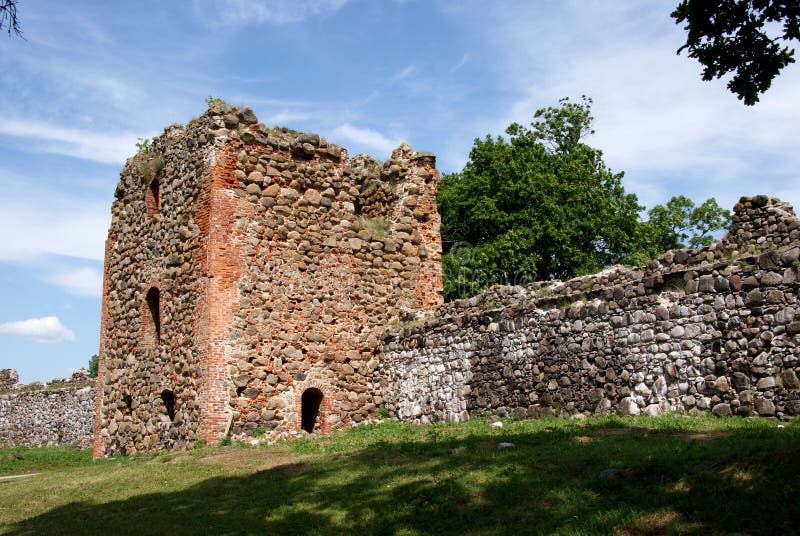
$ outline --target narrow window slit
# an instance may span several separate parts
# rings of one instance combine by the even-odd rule
[[[175,400],[173,391],[169,390],[164,390],[161,394],[161,398],[164,404],[166,411],[167,416],[169,417],[170,421],[174,421],[175,417]]]
[[[154,178],[149,184],[146,193],[145,198],[147,210],[147,215],[151,216],[159,213],[161,209],[160,190],[160,184],[158,178]]]
[[[154,338],[154,342],[156,343],[160,342],[161,327],[160,322],[160,293],[158,288],[153,287],[147,292],[146,300],[150,315],[150,324],[151,332]]]

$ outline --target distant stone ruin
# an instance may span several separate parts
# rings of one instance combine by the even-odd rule
[[[207,112],[184,127],[171,126],[144,151],[128,160],[116,190],[106,250],[94,448],[96,456],[185,447],[199,439],[214,441],[227,435],[285,437],[303,432],[328,432],[331,428],[375,420],[383,401],[379,366],[383,331],[405,311],[433,311],[442,301],[440,221],[435,202],[439,177],[433,156],[402,144],[383,165],[363,154],[348,160],[346,151],[314,135],[264,127],[251,110],[214,102]]]
[[[19,385],[19,378],[16,370],[12,369],[0,369],[0,392],[3,392],[16,389]]]
[[[33,447],[63,445],[76,445],[87,448],[92,446],[92,426],[95,410],[95,397],[94,380],[90,378],[86,370],[78,370],[68,379],[54,379],[44,384],[37,382],[25,385],[19,384],[16,369],[1,369],[0,374],[0,446],[28,446]]]

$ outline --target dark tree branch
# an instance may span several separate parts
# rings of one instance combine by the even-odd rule
[[[13,33],[22,38],[22,33],[19,24],[17,9],[17,0],[0,0],[0,31],[2,31],[5,26],[9,35]]]
[[[769,89],[774,78],[788,65],[795,62],[794,50],[785,44],[790,41],[800,39],[800,0],[682,0],[670,16],[679,24],[685,23],[687,42],[678,49],[678,55],[686,49],[689,56],[698,60],[703,65],[702,80],[710,80],[732,74],[726,87],[747,105],[752,105],[759,101],[759,96]],[[768,27],[774,33],[775,23],[781,23],[782,33],[774,37],[767,34]]]

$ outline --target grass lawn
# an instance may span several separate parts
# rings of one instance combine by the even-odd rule
[[[782,425],[768,420],[673,417],[657,419],[609,418],[569,420],[504,421],[504,428],[494,429],[481,419],[462,424],[415,426],[392,422],[266,447],[208,447],[194,451],[128,459],[91,461],[89,452],[64,449],[0,449],[0,475],[39,472],[35,476],[0,480],[0,533],[5,534],[512,534],[795,534],[800,532],[800,420]],[[515,447],[498,451],[499,442],[515,443]]]

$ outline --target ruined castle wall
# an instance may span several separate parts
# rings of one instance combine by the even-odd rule
[[[732,227],[726,239],[705,249],[670,251],[645,269],[616,268],[566,282],[537,283],[527,287],[497,287],[471,299],[445,305],[425,324],[387,333],[381,372],[386,378],[386,407],[400,419],[421,422],[463,420],[482,412],[521,417],[583,413],[660,414],[673,411],[787,417],[800,414],[800,325],[797,278],[800,230],[791,207],[773,198],[745,198],[736,206]]]
[[[363,422],[373,417],[382,401],[376,367],[381,358],[379,341],[385,326],[398,316],[400,309],[431,310],[441,302],[439,218],[434,205],[438,177],[432,156],[401,146],[383,166],[363,155],[348,161],[344,150],[314,136],[284,131],[264,132],[257,126],[239,130],[239,141],[228,145],[218,196],[225,196],[227,214],[221,218],[229,238],[223,263],[230,277],[214,278],[222,310],[217,326],[228,335],[222,338],[220,358],[229,372],[224,392],[233,411],[230,432],[235,436],[250,435],[259,427],[271,437],[287,435],[300,429],[303,391],[317,388],[323,396],[316,429],[324,432],[342,424]]]
[[[209,205],[203,202],[203,189],[222,142],[214,139],[209,117],[202,117],[185,127],[171,126],[149,148],[130,159],[122,172],[112,208],[112,221],[106,245],[102,321],[95,430],[95,455],[128,454],[145,450],[184,445],[196,438],[198,425],[204,413],[201,386],[200,363],[208,351],[205,337],[206,319],[201,300],[208,276],[203,270],[208,248],[208,237],[200,234],[200,225],[208,220]]]
[[[0,395],[0,446],[32,446],[77,445],[85,448],[91,446],[92,428],[95,406],[94,396],[96,391],[91,387],[84,387],[47,391],[34,391]]]
[[[250,110],[213,102],[208,111],[185,127],[170,127],[146,152],[130,159],[122,173],[107,243],[95,442],[96,456],[185,446],[197,439],[216,440],[229,433],[238,438],[262,429],[270,437],[290,435],[300,430],[303,391],[314,388],[323,396],[315,429],[323,431],[342,424],[363,422],[376,416],[376,406],[382,402],[376,370],[384,327],[406,310],[431,310],[441,303],[441,247],[435,197],[439,178],[433,156],[402,145],[383,166],[363,155],[348,161],[346,151],[314,135],[264,127]]]
[[[95,390],[90,384],[87,371],[83,370],[76,372],[71,379],[56,379],[46,384],[35,383],[28,385],[19,385],[16,370],[3,368],[0,372],[0,446],[28,446],[32,447],[62,445],[75,445],[85,448],[91,446]]]

